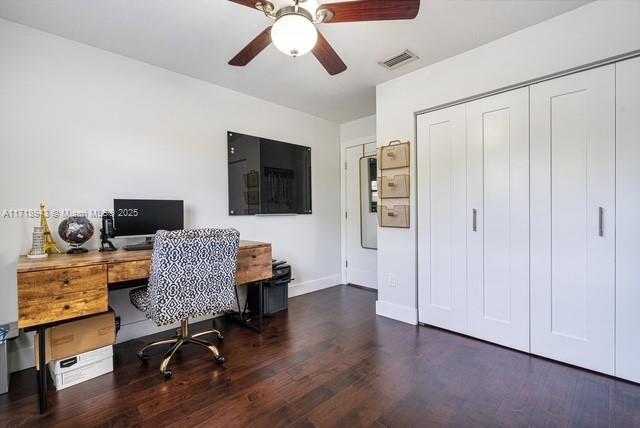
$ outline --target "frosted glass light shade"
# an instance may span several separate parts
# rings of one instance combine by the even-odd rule
[[[273,25],[271,31],[271,37],[274,44],[279,50],[288,55],[294,57],[306,54],[315,47],[317,40],[317,31],[313,23],[307,17],[297,14],[290,13],[281,17]]]

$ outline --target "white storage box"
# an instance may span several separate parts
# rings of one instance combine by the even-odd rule
[[[56,389],[60,390],[96,377],[113,371],[113,345],[108,346],[74,356],[49,363],[49,369]]]

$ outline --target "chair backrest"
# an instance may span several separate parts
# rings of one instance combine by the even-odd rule
[[[147,317],[151,319],[159,326],[207,314],[223,311],[231,308],[235,301],[235,283],[239,242],[239,232],[234,229],[201,229],[197,230],[158,231],[155,236],[148,289]]]

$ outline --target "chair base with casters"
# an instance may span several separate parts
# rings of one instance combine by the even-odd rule
[[[217,334],[218,340],[222,341],[223,337],[220,331],[213,329],[200,332],[191,335],[188,320],[189,319],[181,320],[181,326],[174,337],[168,339],[164,339],[152,342],[144,346],[137,354],[142,361],[148,361],[149,357],[146,351],[150,348],[162,345],[172,345],[164,356],[160,367],[160,371],[165,378],[170,378],[173,372],[168,367],[171,359],[178,349],[186,344],[194,344],[205,347],[211,352],[215,360],[220,364],[224,363],[224,357],[220,353],[217,347],[212,343],[199,338],[208,334]],[[145,312],[149,301],[148,287],[141,287],[130,290],[130,299],[132,304],[138,309]]]
[[[220,355],[218,348],[212,343],[198,338],[208,334],[216,334],[219,340],[222,341],[223,337],[219,331],[214,329],[201,332],[190,335],[188,320],[183,320],[181,323],[180,333],[172,338],[152,342],[144,346],[137,354],[141,360],[146,361],[150,358],[146,352],[150,348],[162,345],[172,345],[164,356],[159,369],[165,378],[170,378],[172,375],[172,371],[168,366],[172,357],[179,348],[187,344],[195,344],[207,348],[212,354],[218,364],[224,364],[224,357]]]

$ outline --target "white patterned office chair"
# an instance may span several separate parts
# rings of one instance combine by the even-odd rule
[[[209,349],[218,363],[223,363],[224,359],[214,344],[197,338],[205,334],[216,333],[221,340],[221,333],[215,329],[190,335],[188,320],[195,317],[225,311],[232,308],[235,301],[235,283],[239,242],[239,232],[234,229],[203,229],[199,230],[158,231],[155,236],[149,281],[148,286],[130,290],[130,302],[159,326],[181,321],[181,332],[173,338],[154,342],[146,345],[137,354],[144,362],[149,358],[145,351],[151,347],[164,344],[173,344],[163,358],[160,370],[167,379],[173,374],[167,366],[175,352],[184,344],[191,343],[203,346]]]

